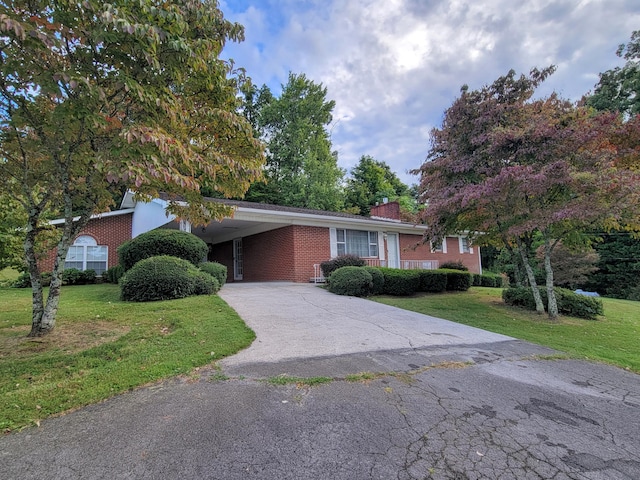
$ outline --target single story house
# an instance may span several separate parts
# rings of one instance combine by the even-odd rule
[[[355,254],[365,259],[370,265],[400,268],[433,269],[448,261],[460,261],[474,273],[482,273],[479,248],[472,246],[465,236],[449,236],[439,245],[422,244],[424,226],[404,223],[400,220],[399,206],[396,202],[384,203],[372,208],[370,217],[341,213],[213,198],[207,201],[223,203],[234,208],[234,216],[199,227],[193,227],[187,222],[178,220],[166,212],[167,202],[160,198],[147,202],[135,202],[131,193],[127,193],[119,210],[95,215],[70,247],[65,264],[66,268],[93,269],[99,276],[108,268],[118,264],[117,249],[122,243],[143,233],[158,228],[178,229],[191,232],[209,244],[208,260],[225,264],[228,269],[228,281],[283,281],[308,282],[321,278],[320,263],[342,254]],[[43,272],[52,269],[54,259],[52,255],[42,263]],[[56,220],[52,224],[60,224],[64,220]]]

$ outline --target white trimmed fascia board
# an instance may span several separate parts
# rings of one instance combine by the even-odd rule
[[[111,211],[98,214],[95,214],[90,217],[92,219],[97,219],[128,214],[133,213],[135,209],[133,208],[127,208],[127,209]],[[65,223],[65,219],[56,219],[48,222],[48,224],[53,225],[60,225]],[[79,220],[79,216],[73,218],[73,222]]]

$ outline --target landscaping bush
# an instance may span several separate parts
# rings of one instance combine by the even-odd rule
[[[215,278],[218,282],[220,289],[226,283],[227,277],[227,267],[217,262],[204,262],[199,265],[200,270],[209,274]]]
[[[494,287],[501,288],[503,285],[503,280],[502,276],[496,274],[488,273],[487,274],[477,275],[477,274],[473,276],[473,286]]]
[[[440,269],[440,271],[445,271],[447,278],[447,284],[446,291],[467,291],[471,287],[472,283],[472,274],[468,272],[464,271],[456,270],[448,270]]]
[[[576,294],[569,290],[556,287],[554,288],[558,305],[559,313],[571,316],[588,319],[596,319],[597,315],[604,315],[603,305],[601,299]],[[530,310],[535,310],[535,302],[530,288],[526,287],[511,287],[502,292],[503,301],[508,305],[517,306]],[[539,287],[540,294],[546,311],[547,309],[548,298],[545,287]]]
[[[11,285],[14,288],[27,288],[31,287],[31,283],[30,274],[27,272],[21,272],[18,277]]]
[[[421,270],[419,273],[420,280],[419,285],[419,290],[423,292],[439,293],[445,291],[447,286],[447,273],[439,270]]]
[[[102,276],[104,282],[108,283],[117,284],[122,276],[124,275],[124,269],[121,265],[117,265],[110,268],[105,271]]]
[[[211,280],[212,276],[199,270],[191,263],[186,260],[171,256],[165,255],[147,258],[136,263],[120,280],[121,298],[127,301],[149,301],[181,298],[197,294],[212,293],[215,285]]]
[[[194,288],[193,295],[206,295],[216,293],[220,290],[220,284],[216,277],[204,271],[197,270],[193,272],[194,280]]]
[[[68,269],[64,270],[62,276],[64,285],[77,285],[96,284],[96,275],[95,270],[90,269],[83,271],[75,269]]]
[[[458,260],[459,261],[450,261],[446,262],[441,265],[440,265],[439,269],[448,270],[446,269],[451,270],[468,271],[468,267],[463,264],[462,261]]]
[[[194,265],[200,264],[207,254],[208,248],[205,242],[191,233],[176,230],[160,229],[156,229],[140,235],[135,238],[124,243],[117,249],[120,263],[126,272],[131,268],[139,261],[150,257],[167,255],[183,259],[188,261]]]
[[[371,273],[364,268],[353,266],[345,266],[334,271],[329,278],[329,290],[333,293],[341,295],[360,296],[365,296],[369,295],[373,288],[373,281]]]
[[[354,266],[361,267],[366,265],[365,261],[356,255],[347,254],[339,256],[330,260],[325,261],[320,264],[323,274],[325,278],[329,278],[332,273],[339,268],[346,266]]]
[[[378,295],[383,293],[384,289],[384,276],[382,272],[381,272],[379,268],[366,266],[361,268],[363,268],[371,274],[372,280],[372,284],[371,295]]]
[[[478,274],[473,274],[472,277],[472,286],[482,286],[482,275]]]
[[[411,295],[420,289],[420,273],[416,270],[407,270],[388,268],[380,268],[380,270],[383,274],[384,278],[384,288],[383,292],[388,295],[403,296]]]

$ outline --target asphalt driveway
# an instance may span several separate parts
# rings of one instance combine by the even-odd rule
[[[359,299],[334,296],[311,285],[283,284],[226,284],[220,294],[257,333],[257,339],[250,348],[219,363],[222,370],[202,369],[199,377],[179,378],[121,395],[110,400],[45,422],[35,428],[0,438],[0,478],[133,479],[465,479],[640,479],[640,376],[608,366],[558,358],[550,350],[513,339]],[[329,377],[326,383],[309,386],[317,376]],[[307,381],[286,383],[290,377],[306,377]]]

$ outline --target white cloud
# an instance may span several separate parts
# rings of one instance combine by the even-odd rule
[[[245,25],[247,42],[227,49],[238,65],[243,66],[258,85],[266,83],[277,93],[289,72],[302,73],[327,87],[329,98],[336,101],[332,140],[342,166],[350,169],[364,153],[386,162],[407,182],[417,181],[403,172],[420,166],[427,154],[429,130],[440,124],[443,112],[458,94],[463,83],[475,88],[491,82],[512,68],[525,74],[534,66],[543,67],[553,63],[559,68],[540,91],[544,95],[553,90],[575,100],[591,89],[598,79],[597,74],[620,63],[614,53],[617,45],[628,40],[632,31],[640,27],[640,4],[635,0],[532,0],[525,2],[506,0],[477,1],[469,0],[344,0],[311,1],[245,0],[239,3],[229,0],[221,6],[227,17]]]

